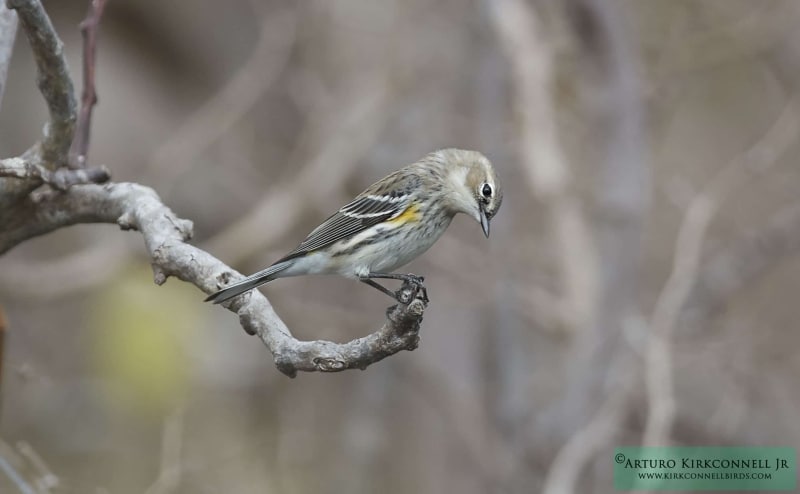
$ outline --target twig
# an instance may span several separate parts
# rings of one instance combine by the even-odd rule
[[[16,487],[21,494],[38,494],[35,490],[14,468],[12,464],[1,455],[0,456],[0,471],[2,471]]]
[[[24,457],[20,454],[18,450],[0,438],[0,473],[5,475],[20,494],[41,494],[35,485],[35,479],[30,480],[27,478],[32,477],[30,470],[30,466]]]
[[[17,24],[17,15],[6,7],[5,2],[0,1],[0,105],[2,102],[3,96],[8,72],[16,36]]]
[[[73,86],[63,52],[63,45],[39,0],[7,0],[8,7],[16,10],[22,27],[32,48],[37,67],[37,80],[38,86],[47,104],[50,115],[50,121],[45,130],[45,136],[42,147],[42,157],[45,167],[52,170],[64,164],[72,140],[76,115],[76,105]]]
[[[160,200],[153,190],[137,184],[125,183],[111,183],[104,185],[76,185],[63,192],[46,194],[18,205],[14,215],[22,220],[5,224],[6,229],[0,232],[0,254],[27,239],[70,225],[81,223],[115,223],[125,230],[140,230],[150,257],[156,283],[163,284],[169,275],[191,283],[207,293],[212,293],[231,280],[242,276],[206,252],[186,243],[192,233],[192,222],[176,217]],[[325,341],[299,341],[293,337],[283,321],[277,316],[268,300],[258,290],[227,303],[227,308],[237,314],[245,331],[258,336],[272,353],[276,364],[280,371],[293,378],[298,371],[334,372],[357,368],[362,369],[399,351],[416,349],[419,341],[419,327],[427,303],[417,297],[407,305],[398,304],[388,310],[386,323],[377,331],[365,337],[341,344]]]
[[[97,101],[95,78],[97,34],[99,23],[107,0],[91,0],[89,9],[86,18],[81,22],[80,27],[83,40],[83,87],[80,110],[78,114],[75,134],[68,155],[68,164],[70,168],[76,169],[85,167],[87,159],[89,144],[92,113],[93,108]]]
[[[0,162],[0,223],[19,220],[8,215],[17,202],[26,198],[31,192],[44,183],[62,190],[76,183],[101,183],[108,180],[108,171],[103,168],[80,170],[74,173],[66,168],[68,151],[71,144],[76,116],[74,90],[63,53],[63,45],[39,0],[7,0],[8,7],[16,10],[21,25],[31,46],[37,66],[37,83],[48,107],[51,119],[45,127],[43,141],[29,149],[23,156]]]
[[[643,442],[647,446],[661,446],[669,439],[675,412],[674,390],[672,380],[672,333],[697,277],[705,234],[722,201],[736,189],[744,185],[752,175],[765,173],[774,165],[777,159],[797,138],[798,126],[796,115],[796,101],[792,100],[765,135],[746,152],[740,155],[713,177],[699,194],[691,202],[680,228],[677,238],[672,271],[655,305],[651,322],[650,340],[645,359],[645,367],[649,409]]]
[[[17,449],[20,455],[25,458],[35,471],[37,476],[35,482],[39,489],[43,493],[47,493],[51,490],[59,486],[60,480],[52,471],[44,460],[34,449],[30,444],[24,441],[17,442]]]
[[[58,190],[65,190],[71,186],[78,184],[93,183],[104,183],[108,181],[110,176],[107,168],[103,166],[95,168],[76,169],[74,170],[59,166],[55,171],[51,171],[42,165],[20,158],[0,159],[0,177],[13,178],[28,181],[31,186],[37,186],[43,184],[48,184]]]

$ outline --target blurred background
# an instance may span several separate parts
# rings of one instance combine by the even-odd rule
[[[452,146],[480,150],[495,164],[506,195],[487,242],[474,220],[458,216],[445,236],[407,271],[425,275],[432,302],[424,317],[421,345],[360,371],[284,377],[261,342],[243,332],[234,314],[201,302],[205,295],[176,279],[155,287],[140,236],[109,225],[79,225],[24,243],[0,258],[0,304],[7,320],[0,425],[0,454],[42,492],[68,493],[613,492],[611,457],[615,446],[644,444],[800,446],[799,330],[800,218],[797,91],[800,86],[800,4],[790,0],[661,0],[290,1],[110,0],[102,19],[90,163],[108,165],[115,180],[150,185],[177,214],[195,222],[195,243],[245,274],[262,268],[296,245],[322,219],[372,182],[435,149]],[[346,341],[375,331],[384,321],[385,296],[350,280],[308,277],[276,281],[262,289],[298,338]],[[46,116],[28,43],[19,32],[0,114],[0,157],[19,155],[39,137]],[[80,89],[81,40],[78,28],[88,1],[46,2]],[[7,476],[0,474],[0,492],[18,492]]]

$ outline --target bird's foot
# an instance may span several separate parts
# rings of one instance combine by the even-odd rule
[[[424,277],[411,274],[407,274],[402,276],[403,283],[399,290],[395,291],[395,297],[397,301],[405,305],[409,304],[410,302],[419,297],[426,305],[430,301],[428,297],[427,290],[423,283],[424,283]]]

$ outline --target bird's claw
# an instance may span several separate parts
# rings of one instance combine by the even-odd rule
[[[422,285],[418,285],[418,289],[421,293],[420,299],[427,305],[430,301],[428,296],[426,287]]]
[[[425,278],[422,276],[411,274],[410,273],[406,275],[406,281],[412,284],[420,286],[424,283]]]
[[[395,294],[395,298],[402,304],[407,305],[416,298],[419,297],[426,305],[430,301],[428,297],[427,290],[423,283],[425,277],[409,274],[405,278],[402,286]]]

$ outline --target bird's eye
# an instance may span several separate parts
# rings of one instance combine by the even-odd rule
[[[491,198],[493,192],[492,187],[489,183],[484,183],[481,189],[481,194],[486,198]]]

